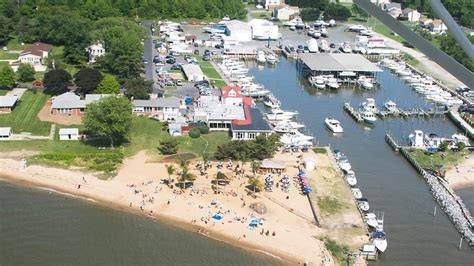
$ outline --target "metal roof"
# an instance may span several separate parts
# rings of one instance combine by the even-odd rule
[[[18,97],[16,96],[0,96],[0,107],[13,107],[18,100]]]
[[[11,128],[9,127],[0,127],[0,136],[9,136],[11,132]]]
[[[147,100],[134,100],[133,102],[133,106],[136,107],[172,107],[176,108],[180,107],[181,103],[181,102],[180,98],[174,97],[171,97],[167,98],[158,98]]]
[[[182,64],[182,69],[188,80],[191,79],[196,75],[203,77],[204,77],[204,73],[202,71],[200,66],[195,64],[184,64],[183,66]]]
[[[83,100],[77,95],[72,92],[67,92],[65,93],[60,95],[53,98],[52,103],[52,108],[54,109],[69,108],[85,108],[87,104],[97,101],[104,97],[109,96],[111,96],[111,94],[89,94],[85,95],[85,99]]]
[[[381,72],[382,70],[375,64],[366,59],[362,55],[356,54],[328,53],[307,53],[303,54],[300,54],[300,58],[307,67],[314,71],[343,71],[366,72]]]
[[[272,129],[264,118],[262,112],[257,108],[250,108],[251,123],[247,125],[239,125],[232,123],[231,128],[232,131],[246,131],[265,132],[272,132]]]
[[[79,133],[79,129],[77,128],[61,128],[59,131],[59,135],[78,135]]]

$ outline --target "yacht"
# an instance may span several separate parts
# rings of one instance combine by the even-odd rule
[[[372,98],[367,98],[367,100],[361,104],[362,110],[365,111],[370,111],[376,113],[378,111],[376,106],[375,104],[375,100]]]
[[[326,126],[333,132],[336,133],[342,133],[343,131],[343,129],[338,120],[331,118],[326,118],[325,121]]]
[[[369,211],[370,207],[370,206],[367,199],[363,198],[359,198],[357,202],[357,207],[358,205],[359,209],[365,212]]]
[[[349,170],[345,176],[345,178],[347,182],[350,186],[356,186],[357,184],[357,179],[355,175],[355,172],[351,170],[350,171]]]
[[[353,195],[355,199],[361,199],[362,197],[362,193],[360,189],[358,188],[352,188],[351,190]]]
[[[365,122],[371,124],[375,124],[375,123],[377,119],[374,113],[370,111],[363,111],[362,113],[362,117],[364,121]]]
[[[369,90],[373,88],[374,87],[372,79],[367,77],[363,75],[362,75],[358,77],[357,83],[363,88]]]
[[[328,78],[327,77],[326,84],[330,89],[338,89],[340,87],[338,83],[336,78],[332,77]]]
[[[379,229],[378,229],[372,233],[371,238],[375,246],[380,252],[384,252],[385,251],[387,247],[387,243],[386,234],[383,230]]]
[[[277,62],[277,58],[276,57],[273,53],[269,53],[268,55],[267,53],[266,59],[267,63],[272,64],[272,65],[276,63]]]
[[[320,33],[322,37],[328,37],[328,32],[326,28],[325,27],[321,27]]]
[[[274,108],[280,107],[281,104],[279,100],[277,99],[272,95],[267,95],[264,100],[263,104],[268,107],[273,109]]]
[[[288,133],[295,130],[306,127],[302,124],[300,124],[296,122],[288,120],[284,120],[286,121],[280,121],[276,123],[273,129],[275,132],[280,133]]]
[[[368,226],[373,227],[371,228],[376,228],[378,225],[378,223],[376,215],[373,213],[367,213],[364,217],[365,220]]]
[[[278,108],[274,108],[276,109],[272,109],[271,112],[266,115],[268,120],[272,121],[276,121],[291,120],[296,114],[297,116],[297,112],[285,111],[282,110]]]
[[[265,54],[263,51],[258,51],[257,54],[257,62],[262,64],[266,63],[266,59]]]
[[[352,169],[351,166],[351,165],[348,160],[343,160],[338,162],[338,165],[341,169],[342,170],[346,173],[347,173]]]
[[[330,48],[328,42],[325,40],[321,40],[320,45],[320,49],[322,52],[326,52],[330,50]]]
[[[350,43],[346,42],[344,42],[340,44],[340,50],[345,53],[350,53],[352,52],[352,48]]]
[[[401,111],[398,108],[396,103],[390,100],[386,102],[385,102],[384,106],[386,110],[387,111],[391,113],[398,113]]]
[[[326,80],[325,77],[321,76],[310,76],[308,79],[310,84],[317,87],[318,88],[325,88],[326,84]]]
[[[366,30],[366,28],[362,25],[350,25],[348,28],[349,31],[356,32],[361,32],[362,30]]]
[[[310,53],[317,53],[318,51],[319,50],[317,41],[315,39],[311,39],[307,41],[308,49]]]
[[[285,22],[284,21],[283,26],[292,27],[292,26],[296,27],[296,26],[301,24],[302,23],[304,24],[301,19],[302,18],[297,17],[293,19]]]
[[[296,130],[295,130],[288,133],[283,134],[280,138],[280,142],[284,144],[285,145],[302,146],[307,145],[311,146],[312,144],[313,137],[311,136],[305,135],[300,132]]]

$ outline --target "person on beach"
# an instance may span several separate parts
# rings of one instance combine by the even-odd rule
[[[80,183],[79,185],[78,183],[77,189],[80,189],[81,187]]]

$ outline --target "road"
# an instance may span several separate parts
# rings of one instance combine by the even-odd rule
[[[157,83],[157,75],[154,68],[153,59],[155,55],[158,55],[158,53],[154,47],[153,40],[152,31],[150,30],[151,22],[144,22],[143,25],[147,30],[148,38],[144,40],[144,50],[143,59],[149,62],[145,66],[145,79],[153,81],[153,85],[152,98],[154,98],[164,94],[164,91],[160,89]]]

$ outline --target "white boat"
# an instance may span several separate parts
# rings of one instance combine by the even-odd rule
[[[325,27],[321,27],[320,33],[322,37],[327,37],[328,36],[328,32],[326,28]]]
[[[276,123],[273,129],[275,132],[280,133],[288,133],[301,128],[304,128],[305,126],[296,122],[287,120],[283,121],[280,121]]]
[[[313,38],[318,39],[321,37],[321,32],[319,30],[315,30],[311,35]]]
[[[310,53],[317,53],[319,51],[319,47],[317,41],[315,39],[311,39],[307,41],[307,43],[308,49]]]
[[[360,189],[358,188],[352,188],[351,190],[353,195],[355,199],[361,199],[362,197],[362,193]]]
[[[268,55],[267,53],[266,59],[267,63],[272,64],[272,65],[276,63],[277,61],[277,59],[275,55],[271,53],[269,53]]]
[[[346,42],[344,42],[340,44],[340,50],[345,53],[350,53],[352,52],[352,48],[350,43]]]
[[[387,246],[388,246],[385,232],[382,230],[378,229],[372,233],[371,238],[373,242],[373,243],[380,252],[384,252],[387,248]]]
[[[363,30],[367,30],[366,29],[363,25],[350,25],[348,28],[349,31],[355,32],[359,32]]]
[[[266,114],[267,119],[271,121],[279,121],[290,120],[298,113],[296,112],[284,111],[280,109],[272,109],[270,113]]]
[[[264,100],[263,104],[268,107],[273,109],[274,108],[280,107],[281,105],[280,101],[277,99],[272,95],[267,95]]]
[[[373,79],[367,77],[363,75],[362,75],[358,78],[357,82],[359,85],[365,89],[369,90],[373,88],[374,87],[373,83]]]
[[[320,45],[320,49],[322,52],[326,52],[330,50],[330,48],[328,42],[325,40],[321,40]]]
[[[298,131],[293,131],[288,133],[283,134],[280,138],[280,141],[282,144],[292,146],[290,145],[297,146],[312,145],[313,136],[308,136],[303,134]]]
[[[325,77],[321,76],[310,76],[308,79],[311,85],[316,86],[318,88],[325,88],[326,84],[326,80]]]
[[[288,28],[292,31],[295,31],[296,30],[296,26],[291,26]]]
[[[340,87],[339,83],[338,83],[336,78],[332,77],[328,78],[327,77],[326,83],[327,87],[331,89],[338,89]]]
[[[390,100],[384,103],[384,108],[385,106],[386,111],[393,113],[398,113],[401,111],[398,108],[396,103]]]
[[[362,113],[362,117],[364,121],[365,122],[370,124],[374,124],[375,123],[377,119],[374,113],[370,111],[363,111]]]
[[[347,173],[348,172],[352,169],[351,166],[351,164],[347,161],[341,161],[337,163],[339,164],[338,165],[341,169],[342,170]]]
[[[262,64],[266,63],[266,59],[265,54],[263,51],[258,51],[257,54],[257,62]]]
[[[365,220],[368,226],[373,227],[371,228],[376,228],[378,225],[378,223],[376,215],[373,213],[367,213],[364,217]]]
[[[354,171],[350,170],[350,172],[349,170],[345,176],[345,178],[347,182],[350,186],[356,186],[357,184],[357,179],[355,175]]]
[[[343,129],[338,120],[331,118],[326,118],[325,121],[326,126],[333,132],[336,133],[342,133],[343,131]]]
[[[363,199],[359,199],[357,203],[357,205],[359,208],[361,210],[365,212],[369,211],[370,207],[370,206],[367,200]]]
[[[361,109],[364,111],[368,111],[376,113],[378,111],[376,106],[374,98],[367,98],[367,100],[361,104]]]

